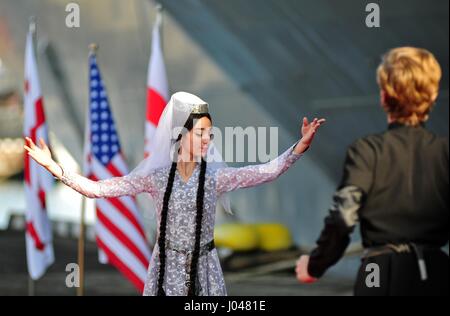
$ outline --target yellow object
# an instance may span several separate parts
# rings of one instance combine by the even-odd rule
[[[255,224],[254,227],[258,233],[259,239],[259,249],[266,251],[284,250],[288,249],[293,245],[291,235],[287,227],[281,224],[275,223],[262,223],[260,224]]]
[[[252,224],[228,223],[216,227],[214,233],[216,246],[230,249],[236,251],[246,251],[260,249],[260,250],[269,251],[284,250],[290,248],[292,245],[292,239],[289,231],[287,227],[278,223],[264,223]]]
[[[217,247],[222,247],[231,249],[237,251],[245,251],[254,250],[258,248],[259,243],[258,239],[258,234],[256,230],[252,225],[246,224],[240,224],[228,223],[216,227],[214,233],[215,243]]]

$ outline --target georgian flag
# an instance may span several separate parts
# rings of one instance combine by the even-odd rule
[[[25,150],[24,165],[24,177],[26,208],[25,212],[26,224],[26,249],[28,270],[31,278],[35,280],[40,278],[54,261],[51,224],[46,209],[46,198],[47,192],[51,189],[54,179],[50,173],[34,161]],[[24,92],[24,137],[30,137],[36,145],[40,137],[48,144],[48,134],[43,105],[43,99],[41,91],[33,43],[33,34],[31,30],[27,36],[25,53]]]
[[[165,65],[162,51],[160,33],[161,21],[162,17],[159,11],[152,32],[152,43],[151,54],[149,62],[147,81],[147,98],[146,113],[145,136],[145,144],[144,153],[146,158],[150,153],[149,148],[160,117],[169,99],[169,91]]]

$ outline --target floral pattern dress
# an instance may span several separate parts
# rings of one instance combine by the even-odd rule
[[[201,248],[198,265],[197,282],[197,294],[206,296],[223,295],[227,293],[223,275],[216,249],[208,249],[204,246],[213,241],[215,219],[216,203],[219,196],[224,193],[237,189],[251,187],[272,181],[286,171],[301,155],[293,152],[294,145],[287,150],[277,158],[267,163],[236,168],[232,167],[226,167],[218,169],[207,168],[205,176],[204,207],[201,238],[200,244]],[[163,287],[167,296],[179,295],[187,295],[190,260],[194,247],[195,237],[196,197],[200,165],[197,164],[191,177],[185,182],[178,172],[176,171],[168,209],[166,236],[166,269]],[[156,203],[158,227],[161,214],[162,204],[168,178],[170,166],[154,170],[152,174],[145,177],[131,173],[122,177],[115,177],[105,180],[93,181],[63,167],[63,174],[60,180],[64,183],[85,196],[92,198],[104,198],[128,195],[133,196],[143,192],[149,192]],[[159,250],[157,242],[153,250],[148,270],[148,274],[144,290],[144,295],[156,295],[159,266]]]

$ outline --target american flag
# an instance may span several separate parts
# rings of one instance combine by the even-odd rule
[[[35,280],[40,278],[54,261],[54,255],[52,241],[51,225],[46,208],[46,197],[54,182],[53,176],[38,164],[25,152],[24,163],[24,171],[26,206],[25,217],[26,215],[26,246],[28,270],[31,278]],[[44,112],[43,99],[40,87],[38,72],[33,43],[33,33],[34,23],[32,23],[30,31],[27,36],[25,56],[24,118],[24,136],[30,137],[34,143],[38,143],[38,138],[43,138],[47,144],[48,140],[47,126]]]
[[[113,265],[142,292],[144,287],[149,261],[151,255],[142,224],[142,216],[138,209],[135,198],[130,196],[101,199],[96,200],[96,212],[97,216],[96,227],[96,238],[99,249],[99,258],[101,263],[109,263]],[[86,176],[95,181],[116,177],[120,177],[128,174],[128,169],[121,151],[119,139],[105,89],[97,63],[95,53],[91,52],[89,59],[90,104],[88,114],[87,127],[88,135],[85,155],[87,161]]]
[[[155,24],[152,33],[152,42],[151,53],[149,61],[147,80],[147,100],[146,113],[145,136],[145,145],[144,154],[146,158],[150,153],[149,148],[161,115],[169,99],[169,91],[165,65],[163,55],[163,51],[161,46],[160,29],[162,18],[162,13],[159,11],[157,15]]]

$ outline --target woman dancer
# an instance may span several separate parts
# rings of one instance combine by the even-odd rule
[[[25,148],[30,156],[64,183],[85,196],[92,198],[103,198],[133,195],[143,192],[149,192],[156,203],[159,228],[157,242],[154,248],[143,295],[227,295],[223,276],[213,238],[216,202],[224,193],[240,188],[250,187],[275,180],[295,162],[310,145],[318,128],[325,120],[314,119],[310,124],[305,117],[301,129],[302,137],[298,142],[277,158],[265,164],[234,168],[228,167],[222,163],[211,141],[212,120],[208,110],[208,104],[196,96],[185,92],[178,92],[173,95],[162,114],[154,137],[150,156],[144,160],[128,175],[99,181],[93,181],[69,170],[54,161],[45,142],[41,139],[39,148],[28,138]]]

